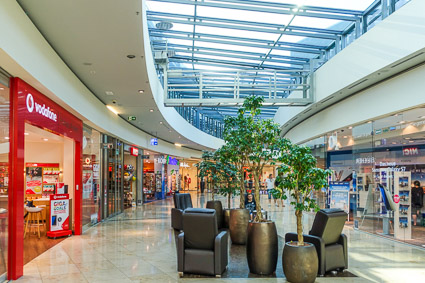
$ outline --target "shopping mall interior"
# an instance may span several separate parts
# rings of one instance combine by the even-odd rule
[[[425,280],[425,1],[419,0],[88,0],[0,0],[0,282],[342,282],[421,282]]]

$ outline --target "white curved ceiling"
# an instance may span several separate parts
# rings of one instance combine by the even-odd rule
[[[128,123],[150,134],[164,140],[198,150],[216,147],[217,139],[211,136],[211,142],[204,142],[196,143],[191,139],[186,138],[185,132],[195,132],[200,131],[185,121],[181,122],[188,125],[179,125],[184,131],[177,132],[164,117],[159,110],[153,97],[146,69],[142,19],[142,0],[134,0],[119,1],[113,0],[75,0],[71,1],[43,0],[34,1],[30,0],[18,0],[18,2],[42,34],[63,60],[77,76],[104,104],[112,105],[125,120],[129,116],[136,116],[136,120]],[[135,55],[132,59],[127,55]],[[142,94],[138,90],[145,90]],[[112,92],[113,96],[106,93]]]

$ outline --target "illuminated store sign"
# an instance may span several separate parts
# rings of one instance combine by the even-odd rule
[[[155,161],[155,163],[162,164],[166,164],[167,162],[167,160],[163,157],[159,157],[161,158],[157,158],[153,161]]]
[[[408,156],[419,155],[419,149],[417,148],[406,148],[404,149],[403,150],[403,156]]]
[[[154,146],[158,145],[158,139],[156,138],[151,138],[150,143],[150,145]]]
[[[41,115],[55,122],[57,122],[57,114],[52,111],[49,106],[47,107],[46,108],[45,104],[41,105],[34,101],[34,99],[31,93],[28,93],[27,97],[26,98],[26,106],[29,113],[32,113],[34,110]]]
[[[178,165],[178,163],[179,163],[177,159],[170,156],[168,156],[167,161],[168,161],[167,164],[172,165]]]
[[[189,163],[183,162],[181,162],[180,165],[180,167],[182,167],[186,168],[191,167],[187,164]]]
[[[130,149],[130,154],[133,156],[138,156],[139,150],[138,152],[138,148],[132,147]]]
[[[371,157],[361,158],[357,158],[356,160],[356,164],[371,164],[375,163],[375,157],[369,156]]]

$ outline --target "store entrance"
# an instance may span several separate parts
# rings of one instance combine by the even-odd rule
[[[73,230],[74,214],[75,216],[73,203],[74,195],[74,176],[75,149],[74,140],[61,136],[26,123],[25,126],[25,176],[24,180],[25,184],[24,215],[24,265],[65,238],[65,237],[54,239],[55,237],[48,238],[49,231]],[[51,197],[56,194],[57,195],[69,194],[69,199],[64,199],[59,202],[55,202]]]

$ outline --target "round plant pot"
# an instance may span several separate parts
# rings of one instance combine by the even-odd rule
[[[266,275],[273,274],[276,270],[278,255],[278,241],[277,230],[274,222],[270,221],[265,222],[250,222],[248,226],[247,253],[248,266],[251,273],[262,275]]]
[[[206,205],[206,208],[215,209],[216,211],[217,219],[217,223],[218,229],[221,229],[223,226],[223,210],[221,201],[208,201]]]
[[[282,261],[283,270],[286,277],[287,281],[294,283],[311,283],[315,281],[318,271],[318,256],[315,248],[313,244],[307,243],[303,246],[298,246],[296,242],[287,242],[285,245],[283,250]]]
[[[233,244],[245,245],[247,240],[247,234],[249,219],[250,219],[249,210],[245,209],[239,209],[241,208],[237,209],[231,209],[230,212],[230,220],[229,224],[230,236]]]
[[[231,209],[225,209],[223,210],[224,218],[223,227],[228,229],[229,227],[230,217],[230,213]]]

